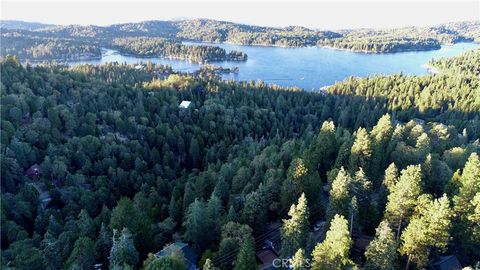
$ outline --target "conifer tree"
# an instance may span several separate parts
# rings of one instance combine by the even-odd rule
[[[250,237],[250,239],[244,242],[241,247],[236,259],[235,264],[235,270],[247,270],[256,269],[257,265],[256,266],[255,251],[253,244],[253,241]]]
[[[383,179],[383,183],[386,188],[390,191],[395,185],[397,183],[399,174],[396,166],[395,163],[392,162],[387,168],[385,171],[385,174]]]
[[[400,249],[400,253],[407,256],[407,263],[406,270],[411,262],[414,262],[418,268],[422,268],[427,264],[430,252],[432,248],[438,248],[443,251],[446,249],[450,236],[450,232],[452,211],[450,207],[449,198],[445,195],[439,199],[431,200],[428,195],[423,195],[419,199],[420,203],[418,205],[414,215],[403,233],[401,238],[402,242]]]
[[[479,236],[475,237],[475,231],[478,230],[478,223],[476,223],[476,211],[478,211],[475,198],[480,192],[480,160],[477,153],[472,153],[465,165],[458,180],[458,193],[453,197],[454,205],[454,210],[458,221],[455,225],[455,241],[461,244],[462,248],[461,251],[466,256],[480,256],[479,242],[477,240]]]
[[[388,197],[388,202],[386,208],[386,216],[389,222],[397,228],[397,239],[399,238],[401,229],[403,225],[410,217],[417,203],[417,199],[421,192],[420,184],[421,180],[421,170],[419,165],[409,165],[406,169],[402,170],[401,175],[397,183],[393,187]]]
[[[112,247],[110,253],[109,259],[110,263],[110,269],[127,266],[133,266],[137,265],[139,259],[139,255],[134,245],[130,231],[126,228],[124,228],[119,236],[117,236],[118,232],[117,230],[113,230]]]
[[[290,217],[289,219],[283,220],[283,225],[281,233],[282,239],[282,248],[281,252],[282,256],[286,258],[291,258],[298,249],[306,247],[308,234],[309,230],[308,225],[309,227],[309,212],[305,195],[306,194],[302,194],[298,200],[298,203],[292,205],[288,214]]]
[[[365,128],[359,128],[356,133],[355,139],[350,152],[350,161],[349,159],[350,168],[349,166],[351,172],[357,171],[359,167],[363,168],[368,172],[371,167],[371,158],[373,153],[371,140],[367,131]]]
[[[350,191],[353,179],[350,176],[342,167],[338,173],[336,177],[332,183],[330,190],[330,195],[329,202],[327,210],[327,221],[329,221],[337,214],[344,216],[349,216],[349,208],[351,200]]]
[[[304,250],[300,248],[297,251],[293,257],[291,263],[292,270],[301,270],[308,269],[304,266],[306,266],[306,259],[305,255]]]
[[[376,230],[376,234],[374,240],[371,241],[367,248],[365,252],[366,260],[365,269],[370,270],[391,270],[395,269],[395,262],[398,256],[397,251],[397,247],[398,245],[395,239],[395,235],[387,221],[382,221]]]
[[[325,240],[317,245],[312,253],[312,270],[322,270],[326,269],[339,270],[343,269],[348,266],[353,264],[349,257],[349,253],[352,243],[349,233],[347,220],[342,215],[335,215],[331,223],[329,230],[326,234]]]

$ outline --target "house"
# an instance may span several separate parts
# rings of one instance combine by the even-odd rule
[[[166,246],[160,251],[155,254],[155,257],[160,258],[166,256],[170,256],[180,253],[178,252],[182,252],[185,258],[185,261],[187,268],[185,269],[190,270],[194,270],[196,269],[196,265],[197,255],[193,249],[186,243],[182,242],[176,242],[169,244]]]
[[[435,262],[431,264],[431,268],[434,270],[460,270],[463,268],[462,267],[456,256],[450,255],[452,256],[444,256]]]
[[[32,179],[34,179],[38,178],[41,174],[41,169],[39,165],[37,164],[35,164],[28,168],[26,172],[26,176]]]
[[[261,250],[256,252],[256,256],[259,262],[260,262],[259,269],[277,269],[274,265],[274,260],[278,259],[278,258],[277,254],[273,251],[269,249],[263,249]]]
[[[187,101],[185,100],[181,102],[179,106],[179,108],[186,109],[191,105],[191,101]]]

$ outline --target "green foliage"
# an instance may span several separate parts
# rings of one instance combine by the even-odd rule
[[[109,259],[110,263],[110,269],[114,269],[115,267],[134,266],[139,262],[139,255],[134,245],[130,231],[125,227],[121,232],[119,236],[117,236],[118,232],[117,230],[113,230],[112,247],[110,253]]]
[[[305,254],[303,248],[302,250],[301,248],[297,250],[292,258],[291,265],[293,270],[301,270],[306,269],[305,266],[307,261],[306,260]]]
[[[288,213],[290,218],[283,220],[283,226],[281,231],[282,243],[282,248],[281,253],[283,258],[288,258],[292,257],[297,250],[306,248],[309,226],[309,211],[306,198],[303,192],[298,201],[298,203],[292,205]]]
[[[398,245],[396,241],[394,232],[391,230],[390,226],[387,221],[382,221],[377,228],[374,240],[370,242],[365,252],[366,260],[365,269],[372,270],[391,270],[396,269],[396,260],[398,256],[397,251],[397,247]]]
[[[479,255],[478,250],[478,208],[478,195],[480,192],[480,161],[478,153],[472,153],[469,158],[463,169],[459,180],[458,181],[458,191],[453,198],[454,206],[454,211],[457,217],[457,220],[455,232],[455,240],[462,243],[460,250],[463,251],[464,256],[470,256],[474,257]]]
[[[408,259],[407,264],[407,269],[410,262],[414,262],[418,268],[422,268],[427,264],[430,251],[433,247],[445,250],[448,244],[450,237],[450,232],[452,211],[450,207],[450,203],[448,197],[444,195],[443,197],[432,201],[425,197],[420,199],[420,201],[424,200],[426,201],[419,204],[414,215],[402,235],[402,244],[399,250],[401,254],[407,255]]]
[[[113,48],[118,49],[121,53],[134,55],[144,57],[160,56],[170,58],[188,60],[200,62],[207,61],[223,61],[227,60],[236,61],[243,61],[247,60],[247,55],[243,53],[234,51],[227,53],[224,49],[217,46],[199,45],[185,45],[176,41],[162,38],[136,37],[134,38],[117,38],[113,39],[111,44]]]
[[[79,237],[75,242],[73,250],[71,254],[66,263],[66,269],[74,269],[76,270],[81,269],[92,269],[95,262],[95,244],[90,238],[86,237]]]
[[[242,245],[236,259],[234,269],[237,270],[246,270],[255,269],[257,266],[255,256],[255,251],[253,243],[251,239],[247,239]]]
[[[480,70],[478,70],[478,64],[480,61],[480,50],[472,50],[467,52],[461,54],[461,55],[454,58],[442,58],[437,60],[433,60],[429,62],[430,65],[436,68],[443,73],[450,73],[456,75],[461,74],[465,76],[480,76]]]
[[[232,263],[247,238],[262,239],[268,223],[285,217],[290,206],[304,193],[311,209],[312,221],[323,220],[322,206],[327,205],[327,224],[332,224],[337,213],[349,221],[345,232],[371,235],[383,215],[398,235],[405,235],[405,253],[416,263],[431,259],[445,248],[459,257],[463,265],[471,265],[478,256],[478,151],[479,127],[477,94],[479,78],[450,74],[416,77],[399,75],[349,79],[331,87],[324,93],[305,92],[290,88],[270,87],[260,82],[229,82],[172,72],[170,68],[146,62],[140,69],[124,64],[82,65],[71,68],[55,65],[23,67],[15,57],[7,57],[1,64],[1,204],[2,265],[17,269],[59,269],[78,264],[89,265],[93,261],[107,266],[113,259],[112,269],[133,269],[151,253],[156,253],[166,244],[181,236],[202,254],[207,248],[217,254],[211,261],[214,266],[231,269]],[[443,245],[430,245],[429,235],[441,230],[420,209],[434,205],[432,198],[439,198],[444,191],[453,201],[454,216],[449,216],[453,241],[445,242],[445,234],[435,233]],[[39,164],[41,175],[31,176],[26,171],[34,164]],[[192,100],[192,108],[179,111],[178,104],[183,100]],[[327,261],[348,257],[343,248]],[[293,243],[301,243],[305,230],[297,237],[290,237]],[[290,257],[301,247],[307,251],[312,247],[301,244],[290,252]],[[123,238],[119,231],[128,228],[131,235]],[[329,184],[321,188],[321,180],[326,178]],[[331,250],[330,245],[321,249],[321,254]],[[112,241],[112,229],[118,230]],[[411,232],[421,232],[418,238]]]
[[[328,230],[324,241],[316,246],[312,253],[312,269],[316,270],[327,269],[343,269],[348,266],[352,265],[353,262],[349,259],[349,251],[352,244],[348,229],[348,222],[342,215],[335,215],[331,223],[330,229]]]
[[[417,204],[417,200],[421,193],[421,171],[419,166],[410,165],[406,169],[402,170],[398,182],[393,187],[388,197],[388,201],[385,214],[388,221],[393,225],[397,227],[397,240],[399,237],[400,231],[405,222],[409,219],[412,214],[414,209]]]
[[[160,258],[155,258],[145,266],[144,270],[186,270],[186,266],[183,260],[180,258],[173,256],[164,256]]]

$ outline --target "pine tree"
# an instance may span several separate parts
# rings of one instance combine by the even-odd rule
[[[337,149],[337,142],[335,134],[335,126],[333,122],[329,121],[324,121],[319,133],[314,139],[310,147],[307,151],[306,158],[307,163],[309,164],[308,167],[318,170],[319,174],[324,177],[326,175],[327,171],[331,169],[335,160],[335,157]]]
[[[309,212],[305,195],[306,194],[302,194],[298,200],[298,203],[292,205],[288,214],[290,217],[290,219],[283,220],[283,225],[281,233],[282,239],[282,248],[281,253],[283,258],[291,258],[298,249],[306,247],[308,234],[309,230],[308,225],[309,227]]]
[[[234,205],[231,205],[228,211],[226,218],[226,223],[231,222],[236,222],[238,218],[237,219],[237,214],[233,206]]]
[[[92,219],[88,213],[87,210],[83,209],[79,212],[78,219],[78,226],[80,235],[86,237],[93,238],[95,233],[95,225]]]
[[[261,184],[257,190],[248,194],[245,199],[245,204],[244,208],[242,212],[242,222],[248,225],[252,228],[258,233],[263,231],[268,219],[267,204],[267,191],[263,185]]]
[[[305,254],[303,249],[298,249],[294,256],[293,257],[291,263],[292,270],[301,270],[308,269],[304,266],[308,265],[306,263],[306,259]]]
[[[355,139],[350,152],[350,158],[349,162],[350,166],[350,171],[356,171],[360,167],[364,168],[367,172],[370,170],[372,153],[373,153],[371,140],[367,131],[363,128],[359,128],[356,133]]]
[[[304,160],[305,159],[297,158],[292,161],[288,170],[287,178],[284,182],[282,188],[282,203],[283,207],[288,208],[304,192],[309,200],[315,202],[318,197],[318,192],[320,188],[320,180],[317,172],[310,168],[308,166]]]
[[[385,171],[383,182],[384,185],[389,191],[394,187],[398,180],[398,174],[399,176],[398,170],[395,164],[395,163],[392,162],[387,168]]]
[[[253,244],[253,239],[250,238],[250,239],[244,242],[241,247],[236,259],[234,269],[237,270],[248,270],[255,269],[257,268],[255,256],[255,250]]]
[[[210,221],[205,217],[208,217],[208,212],[206,208],[205,203],[201,202],[196,198],[195,201],[189,206],[185,215],[184,223],[185,231],[184,236],[186,240],[195,243],[193,244],[201,249],[206,248],[210,244],[209,240],[211,236],[209,228]]]
[[[338,173],[336,177],[332,183],[330,190],[330,197],[328,206],[327,211],[327,221],[329,221],[337,214],[344,216],[349,216],[349,208],[351,200],[350,191],[353,179],[350,176],[342,167]]]
[[[471,226],[472,231],[471,236],[472,234],[472,242],[476,243],[480,243],[480,193],[477,193],[473,199],[471,203],[472,205],[473,211],[467,218],[469,222],[469,224],[472,224],[472,228]]]
[[[386,114],[379,119],[377,123],[373,128],[371,132],[371,136],[373,143],[372,166],[373,174],[371,179],[380,179],[381,171],[386,165],[387,158],[389,154],[386,150],[393,133],[393,128],[390,115]],[[380,186],[377,181],[374,185],[376,187]]]
[[[372,184],[367,178],[362,168],[358,168],[360,169],[356,172],[351,185],[350,186],[350,196],[356,197],[356,204],[355,211],[357,215],[358,213],[358,218],[356,222],[363,228],[366,224],[375,219],[376,218],[369,213],[371,198],[370,200]],[[351,228],[356,224],[350,224]]]
[[[417,199],[421,192],[420,184],[421,180],[421,170],[419,165],[409,165],[406,169],[402,170],[401,175],[397,183],[393,187],[388,197],[388,202],[386,208],[386,216],[389,222],[397,227],[397,239],[399,238],[401,229],[403,225],[410,217],[417,203]]]
[[[458,220],[455,225],[455,240],[462,248],[461,252],[466,256],[470,256],[475,257],[480,256],[480,248],[477,239],[474,234],[478,227],[478,223],[475,223],[475,219],[477,208],[475,198],[480,192],[480,160],[477,153],[472,153],[465,164],[458,182],[458,193],[453,197],[454,205],[454,210]]]
[[[349,258],[349,253],[352,243],[349,233],[347,220],[342,215],[335,215],[331,223],[330,229],[326,234],[325,240],[321,243],[317,245],[312,253],[312,270],[322,270],[326,269],[339,270],[343,269],[348,266],[354,264]]]
[[[48,230],[45,234],[41,244],[44,256],[45,257],[46,267],[47,270],[51,270],[60,269],[62,265],[61,257],[59,256],[60,252],[60,248],[57,240]]]
[[[396,268],[395,263],[398,256],[397,251],[397,243],[395,239],[395,235],[386,221],[382,221],[376,230],[376,234],[374,239],[368,246],[365,252],[366,260],[365,269],[370,270],[392,270]]]
[[[95,262],[95,255],[94,242],[90,238],[86,237],[79,237],[75,242],[74,247],[66,263],[67,269],[92,269]]]
[[[221,201],[218,197],[213,194],[212,195],[206,206],[207,208],[207,218],[209,222],[208,229],[211,236],[212,237],[208,240],[217,243],[220,239],[220,231],[222,223],[222,219],[221,221],[223,211]]]
[[[137,265],[139,259],[139,255],[134,245],[130,231],[126,228],[124,228],[121,233],[117,238],[118,231],[116,230],[113,231],[112,243],[112,247],[110,251],[109,262],[110,260],[110,270],[116,267],[133,266]]]
[[[103,265],[107,265],[108,263],[108,257],[111,249],[112,243],[112,239],[107,230],[107,228],[104,223],[102,223],[99,235],[95,244],[95,252],[97,259],[97,261],[102,263]]]
[[[450,231],[452,212],[448,198],[445,194],[441,199],[430,200],[428,195],[423,195],[419,199],[419,203],[410,222],[403,233],[401,238],[402,242],[400,249],[400,253],[407,256],[407,264],[406,269],[408,269],[410,262],[414,262],[418,268],[422,268],[427,264],[431,248],[438,248],[443,251],[446,249],[450,236],[449,229]]]

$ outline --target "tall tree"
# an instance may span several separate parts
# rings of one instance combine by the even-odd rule
[[[459,252],[466,257],[475,257],[480,256],[479,242],[474,241],[478,239],[474,233],[479,224],[475,222],[475,216],[477,209],[475,198],[480,192],[480,160],[477,153],[472,153],[465,164],[458,182],[458,190],[453,199],[454,205],[454,209],[458,222],[455,223],[455,231],[454,229],[455,240],[462,248]]]
[[[318,170],[321,177],[325,177],[327,172],[327,171],[331,169],[335,161],[337,149],[337,142],[335,134],[335,124],[331,121],[324,121],[319,133],[315,137],[310,147],[307,151],[306,158],[307,163],[309,163],[309,167]]]
[[[296,253],[294,255],[291,261],[291,269],[294,270],[302,270],[307,269],[306,264],[307,266],[305,254],[303,249],[298,249]]]
[[[95,244],[90,238],[86,237],[80,237],[75,241],[74,248],[66,263],[67,269],[78,270],[83,269],[85,270],[92,269],[95,263]]]
[[[367,131],[365,128],[359,128],[356,132],[355,140],[351,148],[349,164],[350,164],[350,171],[357,171],[360,167],[365,169],[365,170],[369,171],[371,167],[371,163],[372,153],[373,153],[371,140]]]
[[[340,270],[354,263],[349,259],[349,253],[352,243],[349,233],[347,220],[342,215],[335,215],[331,223],[330,229],[326,234],[325,240],[321,243],[317,245],[312,253],[312,270],[321,270],[325,269]]]
[[[331,185],[330,192],[330,197],[328,206],[327,211],[327,221],[332,220],[335,215],[338,214],[344,216],[349,216],[349,209],[351,198],[350,191],[353,179],[351,177],[342,167],[334,180]]]
[[[302,194],[298,200],[298,203],[292,205],[288,213],[291,218],[283,220],[283,226],[281,231],[282,243],[282,248],[281,253],[283,258],[289,258],[294,255],[297,250],[306,247],[308,234],[309,230],[309,212],[305,195],[306,194]]]
[[[389,195],[385,213],[388,221],[397,228],[397,239],[398,239],[403,225],[410,217],[417,203],[417,199],[421,192],[420,181],[421,183],[421,170],[419,165],[409,165],[406,169],[402,170],[401,175],[397,183],[393,187]]]
[[[376,234],[374,240],[371,241],[366,250],[365,253],[366,258],[365,269],[370,270],[391,270],[396,269],[395,263],[398,256],[397,251],[398,244],[395,239],[395,235],[387,221],[382,221],[376,230]]]
[[[253,239],[250,238],[250,239],[244,242],[241,247],[236,259],[234,269],[237,270],[248,270],[255,269],[257,268],[255,256],[255,251],[253,243]]]
[[[407,262],[406,269],[408,270],[410,262],[414,262],[418,268],[424,267],[427,263],[431,248],[438,248],[444,251],[450,238],[450,232],[452,212],[449,200],[446,195],[439,199],[431,200],[428,195],[423,195],[419,199],[419,203],[411,220],[402,235],[402,244],[400,248],[401,254],[407,255]]]
[[[385,114],[379,119],[377,123],[372,129],[370,135],[372,139],[372,168],[371,166],[372,173],[371,175],[374,180],[374,185],[377,189],[381,184],[379,180],[381,179],[382,169],[386,166],[388,158],[390,154],[388,150],[388,145],[391,139],[393,132],[393,128],[391,118],[389,114]]]
[[[392,162],[387,168],[385,171],[385,174],[383,180],[383,184],[387,189],[389,191],[394,187],[398,180],[399,174],[398,170],[395,164],[395,163]]]
[[[306,194],[307,198],[311,203],[316,202],[320,188],[320,179],[315,169],[309,168],[307,163],[301,158],[297,158],[292,161],[288,170],[287,177],[283,183],[282,190],[282,204],[284,208],[288,209],[289,206],[294,203],[301,194],[304,193]]]
[[[193,242],[195,246],[199,247],[200,249],[204,249],[210,245],[211,233],[209,226],[210,222],[207,217],[208,217],[208,212],[205,204],[197,199],[189,206],[185,215],[184,224],[185,230],[185,234],[184,236],[187,241]]]
[[[245,197],[245,204],[244,208],[242,212],[242,221],[254,229],[255,233],[259,233],[263,232],[266,223],[268,219],[267,196],[267,191],[263,185],[261,184],[257,190],[252,192]]]
[[[139,259],[139,255],[134,245],[130,231],[126,228],[124,228],[118,237],[118,231],[116,230],[113,231],[112,246],[110,253],[109,259],[110,263],[110,269],[115,269],[116,267],[133,266],[137,265]]]

